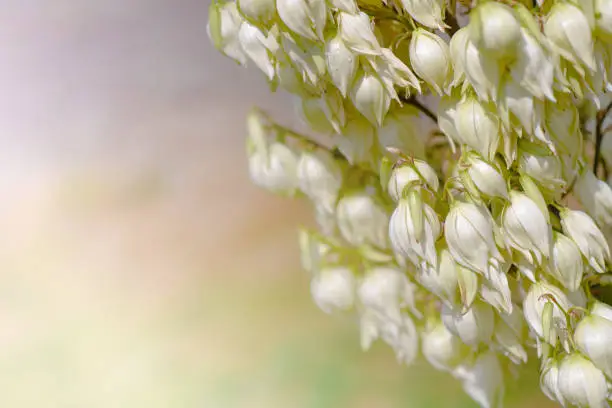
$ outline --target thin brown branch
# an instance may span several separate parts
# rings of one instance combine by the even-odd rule
[[[406,103],[415,107],[421,111],[422,112],[435,123],[437,124],[437,115],[431,111],[428,107],[421,102],[414,96],[410,96],[408,97],[401,97],[400,100],[404,103]]]
[[[605,134],[603,130],[603,125],[606,118],[608,114],[612,109],[612,100],[605,108],[599,111],[596,116],[595,142],[595,150],[593,162],[593,171],[595,175],[597,175],[600,161],[601,149],[603,138]]]

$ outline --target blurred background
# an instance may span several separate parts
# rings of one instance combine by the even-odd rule
[[[411,368],[398,366],[390,350],[380,344],[366,354],[359,349],[357,329],[352,322],[322,314],[310,301],[307,276],[299,268],[295,227],[312,222],[305,204],[269,195],[249,184],[244,151],[244,114],[255,103],[265,107],[284,122],[292,124],[292,110],[285,95],[271,94],[260,73],[241,68],[211,49],[206,34],[208,0],[30,0],[3,0],[0,15],[0,404],[3,408],[56,407],[116,408],[335,407],[474,407],[448,376],[431,370],[421,361]],[[517,383],[510,381],[508,405],[518,407],[547,405],[537,390],[537,376],[532,369]]]

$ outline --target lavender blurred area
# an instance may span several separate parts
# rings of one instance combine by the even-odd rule
[[[244,114],[255,102],[286,123],[292,123],[292,108],[286,95],[271,95],[260,73],[240,68],[211,49],[206,34],[207,0],[29,0],[4,0],[0,12],[0,285],[0,407],[90,408],[373,407],[474,406],[461,393],[458,385],[419,364],[412,368],[398,367],[390,351],[380,345],[366,355],[359,350],[357,330],[352,322],[324,315],[309,301],[308,278],[299,268],[295,226],[312,222],[305,204],[271,196],[249,184],[244,153]],[[517,406],[542,405],[532,392],[515,397]]]

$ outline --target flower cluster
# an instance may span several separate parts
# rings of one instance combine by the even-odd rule
[[[612,381],[612,308],[595,297],[592,288],[610,283],[612,223],[612,189],[597,170],[612,162],[612,139],[606,143],[612,86],[612,0],[467,1],[411,0],[215,0],[210,9],[209,36],[219,50],[242,65],[252,64],[261,70],[273,88],[280,87],[295,96],[298,114],[319,139],[291,131],[256,109],[247,116],[249,175],[255,184],[279,194],[306,198],[313,203],[318,229],[299,231],[303,268],[310,273],[312,298],[324,312],[353,314],[358,321],[364,350],[379,338],[393,348],[400,362],[410,364],[420,353],[435,367],[459,379],[467,393],[482,407],[498,407],[503,399],[504,384],[515,366],[527,362],[529,348],[535,348],[540,362],[541,388],[547,396],[563,405],[606,408]],[[426,130],[425,122],[436,122],[433,131]],[[425,100],[437,105],[435,113],[426,106]]]

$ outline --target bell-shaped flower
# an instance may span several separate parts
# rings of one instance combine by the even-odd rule
[[[591,307],[591,315],[598,316],[606,319],[610,321],[612,321],[612,306],[608,305],[605,303],[599,301],[595,301]]]
[[[380,55],[382,52],[381,47],[372,28],[372,23],[368,15],[362,12],[356,14],[341,12],[337,15],[338,27],[338,31],[339,35],[347,47],[356,54],[373,55]]]
[[[503,127],[506,132],[513,130],[520,135],[524,131],[530,134],[534,134],[537,118],[535,107],[534,96],[521,86],[514,80],[507,77],[501,89],[498,104],[500,119]],[[513,118],[517,118],[518,124]]]
[[[530,330],[540,338],[544,338],[545,334],[545,329],[547,333],[552,331],[555,332],[566,330],[566,320],[565,313],[574,305],[563,291],[557,287],[544,281],[538,281],[532,285],[524,299],[523,304],[523,313]],[[556,303],[552,305],[552,327],[544,327],[543,320],[545,306],[549,303],[552,304],[549,295],[555,299]],[[557,341],[557,336],[549,336],[550,341],[554,347]],[[563,311],[559,310],[559,304],[563,309]]]
[[[351,165],[366,164],[371,164],[373,159],[373,149],[375,146],[375,129],[368,121],[361,117],[350,118],[340,134],[333,134],[332,140],[340,151]]]
[[[370,121],[373,125],[378,126],[382,125],[383,120],[390,107],[391,98],[380,79],[374,73],[366,72],[362,72],[356,80],[351,91],[350,96],[353,103],[357,110]]]
[[[457,105],[455,120],[455,127],[461,143],[466,145],[478,152],[487,160],[492,161],[498,146],[500,139],[498,119],[488,107],[473,97],[468,97]]]
[[[461,83],[465,78],[465,54],[469,39],[469,30],[467,26],[465,26],[456,31],[454,35],[451,38],[449,44],[449,50],[453,69],[453,79],[451,83],[451,87],[455,87],[461,84]]]
[[[493,335],[494,327],[494,310],[487,304],[476,300],[469,309],[464,313],[449,308],[443,304],[441,312],[442,321],[449,331],[460,338],[466,345],[475,347],[482,343],[488,343]]]
[[[612,41],[612,4],[607,0],[594,0],[594,4],[596,20],[596,33],[603,38],[605,38],[608,42]]]
[[[512,313],[513,307],[511,293],[507,276],[507,268],[502,266],[497,260],[493,259],[490,264],[483,283],[480,289],[481,296],[485,302],[494,307],[499,313],[508,315]]]
[[[438,254],[438,263],[437,267],[432,267],[422,268],[416,276],[417,280],[420,284],[439,298],[449,307],[454,307],[457,302],[458,276],[457,269],[457,265],[451,255],[447,248],[441,248]]]
[[[443,14],[444,15],[445,2],[442,0],[401,0],[401,5],[413,19],[429,28],[438,29],[442,29],[445,27]]]
[[[273,0],[236,0],[239,12],[247,19],[256,23],[265,25],[271,21],[276,12],[275,1]]]
[[[434,321],[428,321],[425,330],[421,333],[422,352],[429,363],[435,368],[442,371],[450,371],[460,363],[466,354],[465,346],[458,337],[453,335],[444,325],[439,319]]]
[[[287,32],[283,32],[279,37],[280,47],[289,62],[299,74],[304,85],[308,87],[305,89],[315,95],[321,94],[325,86],[323,79],[326,73],[325,67],[318,63],[324,56],[324,49],[318,44],[308,47],[299,44],[293,36]],[[277,53],[276,58],[282,57],[281,53]],[[326,98],[321,98],[323,102]],[[331,95],[332,98],[337,95]]]
[[[487,273],[489,260],[492,258],[502,258],[496,246],[494,236],[493,226],[493,221],[490,214],[486,208],[476,204],[464,202],[456,202],[452,207],[445,221],[445,236],[450,252],[455,260],[460,264],[476,271],[484,275]]]
[[[393,249],[399,255],[410,260],[414,264],[420,267],[433,266],[437,266],[437,256],[435,245],[440,228],[440,223],[434,211],[427,204],[423,203],[418,190],[414,189],[408,193],[406,198],[400,199],[396,208],[391,217],[389,224],[389,235]]]
[[[364,307],[374,310],[397,324],[401,324],[401,309],[407,307],[418,316],[420,314],[415,306],[414,292],[416,288],[400,270],[389,267],[376,267],[366,272],[367,273],[360,281],[357,292],[359,299]]]
[[[330,252],[331,246],[323,241],[316,233],[302,229],[299,229],[300,260],[303,269],[311,274],[315,274],[319,269],[323,260]]]
[[[458,51],[463,55],[461,66],[462,65],[467,80],[482,101],[496,100],[501,79],[501,71],[500,64],[498,59],[484,54],[480,50],[467,36],[464,43],[464,48]],[[452,54],[453,60],[460,58]]]
[[[469,154],[466,160],[466,169],[464,174],[466,175],[476,188],[478,192],[490,197],[498,197],[508,199],[508,191],[506,182],[499,170],[491,164],[483,160],[477,154]]]
[[[229,2],[221,5],[218,1],[212,1],[209,12],[209,20],[207,26],[207,33],[216,48],[224,54],[242,65],[246,63],[247,57],[241,46],[238,35],[243,19],[238,10],[235,2]]]
[[[518,42],[517,59],[513,64],[511,70],[512,78],[535,97],[539,99],[547,98],[552,101],[556,101],[553,93],[554,67],[552,56],[546,53],[544,49],[525,27],[520,29],[521,36]]]
[[[356,14],[359,10],[358,5],[356,0],[330,0],[329,3],[331,7],[336,9],[347,13]]]
[[[558,388],[565,401],[570,404],[582,407],[599,408],[608,408],[607,400],[608,390],[607,382],[603,373],[590,361],[582,356],[578,353],[572,353],[564,358],[559,365],[558,382]]]
[[[604,273],[606,270],[606,261],[610,259],[610,250],[607,242],[603,234],[591,217],[581,211],[567,209],[563,209],[560,213],[562,226],[564,234],[574,241],[592,268],[599,273]]]
[[[423,29],[418,29],[413,31],[409,50],[410,62],[416,74],[434,89],[439,94],[444,93],[452,78],[452,67],[449,47],[447,43],[438,36],[430,32]]]
[[[481,288],[479,276],[474,271],[457,264],[455,268],[456,272],[458,288],[462,307],[463,307],[462,311],[467,311],[471,306],[475,300],[480,288]]]
[[[399,362],[409,365],[416,358],[418,350],[418,334],[414,323],[410,316],[404,313],[402,316],[400,325],[388,319],[371,309],[366,309],[361,313],[360,320],[361,344],[363,350],[369,349],[373,341],[380,337],[389,345],[393,348]]]
[[[485,52],[497,58],[504,58],[513,57],[521,36],[521,26],[512,8],[504,4],[495,2],[485,2],[477,6],[470,14],[470,22],[468,26],[471,40],[481,49]]]
[[[564,407],[566,404],[564,398],[559,388],[559,363],[553,359],[549,359],[543,366],[540,376],[540,387],[543,392],[549,399],[558,403]]]
[[[434,169],[425,161],[416,159],[409,163],[403,164],[395,168],[392,172],[388,185],[388,192],[392,199],[397,202],[403,195],[405,187],[415,182],[426,184],[428,188],[435,192],[437,192],[439,188],[439,179]]]
[[[573,157],[582,150],[582,137],[579,132],[580,120],[577,108],[569,96],[557,95],[557,102],[547,101],[545,105],[544,113],[546,132],[552,139],[555,142],[556,150],[568,154]]]
[[[587,18],[580,8],[571,3],[556,3],[550,10],[548,15],[544,24],[544,32],[554,45],[563,57],[573,62],[579,62],[585,65],[591,70],[595,70],[595,65],[593,53],[593,43],[592,32]]]
[[[476,402],[483,408],[492,408],[501,406],[504,395],[504,387],[503,372],[496,353],[492,351],[487,351],[477,357],[475,362],[471,365],[455,371],[455,376],[462,380],[464,391]]]
[[[597,178],[591,170],[585,169],[575,182],[573,191],[578,199],[582,204],[585,209],[600,225],[612,225],[612,188],[604,181]]]
[[[326,105],[326,98],[320,96],[316,97],[311,96],[302,98],[298,97],[295,99],[298,115],[305,125],[306,125],[316,132],[327,134],[335,132],[334,126],[329,119],[328,107]]]
[[[302,153],[297,166],[297,171],[298,183],[300,190],[314,202],[326,209],[330,212],[334,211],[339,192],[342,185],[343,177],[342,169],[336,160],[330,152],[320,149],[305,151]]]
[[[509,244],[514,248],[527,256],[530,252],[534,255],[538,264],[542,263],[542,257],[546,258],[550,258],[552,242],[552,231],[550,226],[536,203],[526,195],[515,191],[510,191],[510,205],[505,208],[502,216],[503,230]]]
[[[425,145],[422,136],[422,132],[417,110],[406,104],[403,108],[390,110],[383,122],[382,126],[377,128],[377,133],[379,145],[385,150],[392,148],[398,149],[406,155],[420,159],[425,159]]]
[[[312,41],[323,41],[323,30],[325,26],[327,18],[327,8],[325,0],[276,0],[276,7],[280,18],[287,27],[294,32]]]
[[[582,354],[590,359],[596,367],[603,371],[606,376],[612,379],[612,321],[602,317],[590,314],[583,318],[577,325],[574,332],[574,341],[578,349]]]
[[[455,151],[455,143],[463,144],[462,140],[459,135],[456,127],[457,117],[457,105],[460,99],[455,91],[451,96],[443,96],[439,101],[437,114],[438,118],[438,127],[447,138],[454,154]]]
[[[275,67],[274,67],[271,48],[273,48],[268,37],[257,27],[245,21],[240,26],[238,34],[238,40],[244,52],[271,81],[275,75]]]
[[[563,171],[560,159],[549,151],[547,155],[544,148],[541,155],[529,150],[520,148],[519,164],[519,169],[536,181],[542,186],[552,191],[558,190],[566,184],[563,178]]]
[[[389,217],[383,207],[377,203],[374,195],[366,191],[362,191],[346,195],[339,200],[336,211],[337,217],[338,227],[343,238],[349,243],[356,246],[367,245],[372,245],[379,248],[386,248],[388,245],[388,233]]]
[[[279,142],[273,142],[268,147],[267,151],[250,151],[248,160],[250,177],[254,184],[258,186],[274,192],[288,195],[292,195],[298,186],[297,167],[297,163],[298,159],[295,153],[287,146]]]
[[[575,243],[571,239],[559,232],[553,231],[553,245],[551,261],[549,269],[550,274],[562,284],[566,288],[571,291],[575,291],[579,289],[581,284],[584,270],[584,266],[581,252]]]
[[[325,54],[328,73],[333,83],[338,89],[343,97],[347,97],[351,85],[357,73],[358,63],[358,56],[353,53],[345,44],[340,35],[338,35],[326,42]]]
[[[527,353],[523,345],[524,341],[523,330],[523,318],[519,308],[512,308],[512,312],[504,319],[497,319],[495,324],[494,339],[503,354],[509,358],[514,364],[526,363],[528,358]]]
[[[356,281],[353,271],[350,268],[342,266],[328,267],[324,268],[311,279],[311,293],[314,301],[319,308],[327,313],[331,313],[335,311],[344,311],[353,307],[355,295]]]

